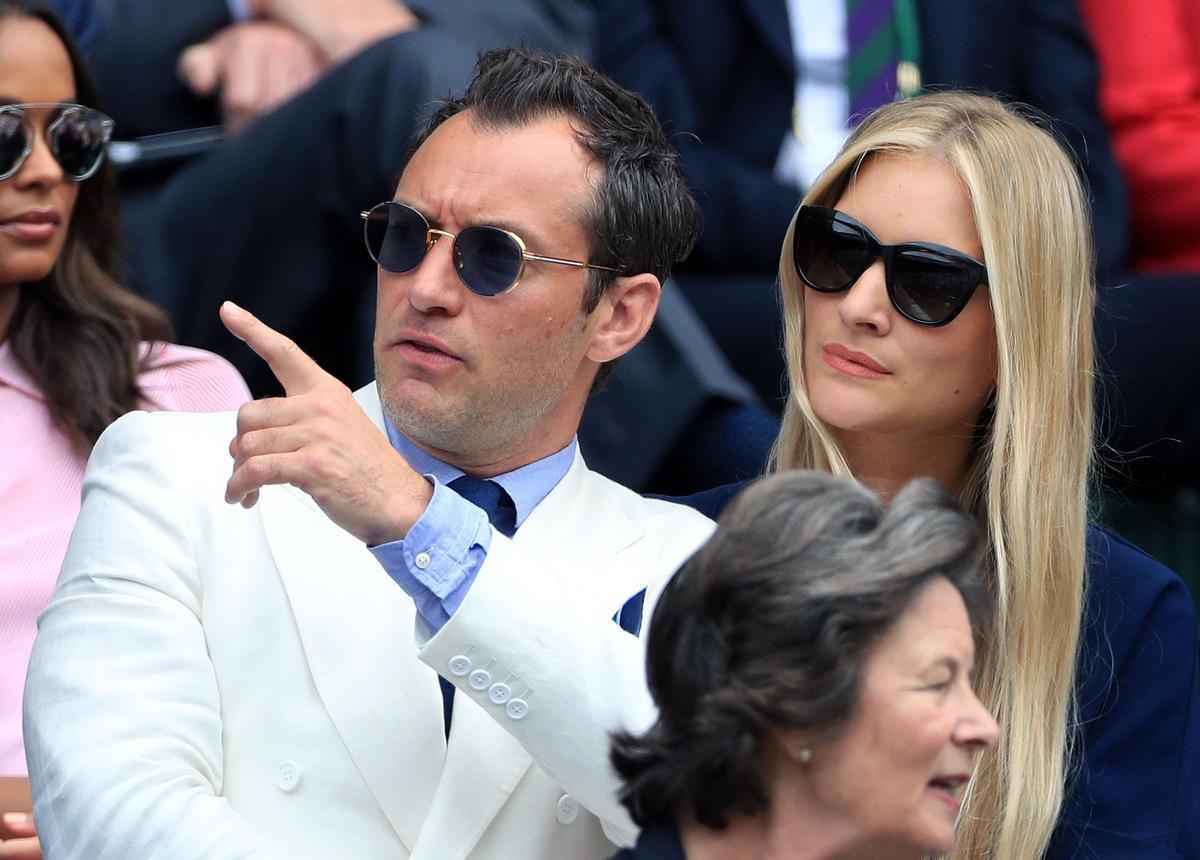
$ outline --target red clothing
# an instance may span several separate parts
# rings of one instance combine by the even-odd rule
[[[1080,0],[1080,9],[1091,32],[1101,67],[1101,107],[1129,186],[1132,210],[1131,265],[1145,271],[1200,271],[1200,10],[1194,0]]]

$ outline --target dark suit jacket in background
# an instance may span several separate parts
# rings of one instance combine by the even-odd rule
[[[159,0],[94,0],[103,20],[92,62],[105,90],[109,111],[118,123],[117,136],[121,139],[221,123],[220,111],[214,99],[195,97],[175,73],[178,56],[186,47],[205,41],[231,22],[227,0],[186,0],[182,3]],[[476,49],[520,42],[573,53],[586,53],[590,40],[591,15],[587,2],[572,0],[556,3],[540,0],[413,0],[404,4],[425,21],[427,28],[451,34],[455,41],[468,43],[471,65],[466,68],[468,80]],[[94,4],[92,0],[55,0],[59,5]],[[461,50],[444,57],[448,72]],[[452,85],[460,86],[461,68]]]
[[[645,829],[639,835],[635,847],[623,849],[613,856],[610,860],[686,860],[679,834],[674,826],[663,825]]]
[[[676,140],[704,206],[707,227],[692,262],[707,269],[774,272],[785,228],[799,200],[796,191],[774,179],[774,166],[792,115],[794,64],[785,0],[598,0],[597,55],[600,65],[629,87],[648,97],[670,130],[698,135],[699,141],[680,133]],[[1049,114],[1083,161],[1094,204],[1099,255],[1105,269],[1125,259],[1127,236],[1125,191],[1097,105],[1097,66],[1073,0],[917,0],[921,42],[921,66],[925,86],[986,90],[1029,103]]]
[[[62,20],[78,44],[85,57],[89,56],[99,28],[99,15],[92,0],[49,0],[48,5]]]

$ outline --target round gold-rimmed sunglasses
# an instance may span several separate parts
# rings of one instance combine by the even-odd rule
[[[467,288],[480,296],[497,296],[515,287],[521,280],[528,260],[582,268],[616,272],[614,268],[578,261],[529,253],[521,237],[505,229],[483,225],[467,227],[457,234],[431,227],[427,219],[418,210],[404,203],[389,200],[359,214],[364,220],[364,236],[368,252],[377,265],[389,272],[406,273],[416,268],[436,241],[444,236],[452,241],[454,265],[460,279]]]

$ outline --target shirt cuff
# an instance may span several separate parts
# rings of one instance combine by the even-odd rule
[[[491,528],[484,512],[427,474],[426,477],[434,486],[432,497],[426,509],[404,539],[369,548],[389,576],[414,600],[417,610],[434,632],[440,629],[463,602],[486,557],[491,541]]]

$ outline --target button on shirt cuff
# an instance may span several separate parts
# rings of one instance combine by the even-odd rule
[[[432,497],[425,511],[409,531],[405,539],[369,548],[386,572],[414,601],[418,612],[433,632],[439,631],[461,604],[482,565],[491,541],[491,528],[485,513],[429,475],[424,475],[434,487]]]

